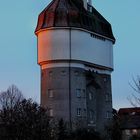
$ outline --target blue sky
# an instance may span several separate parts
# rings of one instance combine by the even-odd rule
[[[0,9],[0,92],[6,89],[12,84],[16,84],[23,93],[27,98],[31,97],[34,100],[39,101],[40,87],[40,70],[37,64],[37,46],[36,36],[34,35],[34,31],[36,26],[38,14],[44,9],[51,0],[39,0],[41,1],[33,0],[23,0],[25,1],[17,0],[1,0]],[[113,106],[117,109],[121,107],[127,107],[131,106],[127,98],[134,92],[129,85],[132,81],[132,77],[135,77],[140,74],[140,65],[139,61],[140,45],[140,7],[140,0],[94,0],[93,3],[94,7],[112,24],[112,28],[116,39],[116,43],[114,46],[114,71],[112,74],[112,84],[113,102]]]

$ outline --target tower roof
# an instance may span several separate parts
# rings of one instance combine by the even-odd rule
[[[113,35],[110,23],[93,7],[89,5],[88,4],[88,9],[90,8],[90,10],[87,10],[84,8],[83,1],[81,0],[52,0],[52,1],[40,14],[38,19],[38,23],[36,28],[35,33],[43,29],[46,29],[52,27],[73,27],[80,28],[102,35],[111,39],[115,42],[115,39]]]

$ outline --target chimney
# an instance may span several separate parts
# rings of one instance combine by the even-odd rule
[[[87,0],[83,0],[84,7],[87,11]]]

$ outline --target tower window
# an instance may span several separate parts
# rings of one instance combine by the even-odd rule
[[[49,98],[53,98],[54,96],[54,92],[51,88],[50,90],[49,88],[48,93]]]
[[[132,129],[132,133],[133,135],[137,135],[138,134],[138,130],[136,129]]]
[[[86,92],[84,88],[83,91],[83,97],[86,98]]]
[[[84,109],[84,117],[88,116],[87,115],[87,111],[88,110]]]
[[[126,135],[130,136],[128,135],[130,135],[130,130],[126,129],[125,131]]]
[[[102,79],[105,81],[103,82],[107,82],[107,78]]]
[[[107,111],[106,113],[106,117],[107,119],[111,118],[111,112]]]
[[[66,75],[66,71],[62,70],[64,71],[61,71],[61,75],[64,76]]]
[[[89,112],[90,120],[93,120],[94,118],[94,112],[92,111]]]
[[[44,76],[44,72],[42,72],[41,74],[42,78]]]
[[[76,94],[77,98],[81,98],[81,90],[80,89],[76,89]]]
[[[53,109],[50,109],[49,112],[50,117],[53,117],[54,113],[53,115]]]
[[[106,118],[109,118],[109,111],[107,111],[106,114]]]
[[[105,100],[108,101],[109,101],[109,94],[106,94],[105,96]]]
[[[53,73],[52,71],[49,71],[49,77],[52,77]]]
[[[89,113],[89,119],[91,124],[95,123],[95,116],[94,111],[90,110]]]
[[[81,116],[81,108],[77,108],[77,116]]]
[[[92,100],[93,99],[93,95],[90,91],[89,93],[89,100]]]
[[[76,77],[77,76],[79,75],[79,72],[77,71],[74,72]]]

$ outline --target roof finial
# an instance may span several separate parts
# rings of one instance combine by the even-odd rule
[[[88,4],[92,6],[92,0],[88,0]]]

